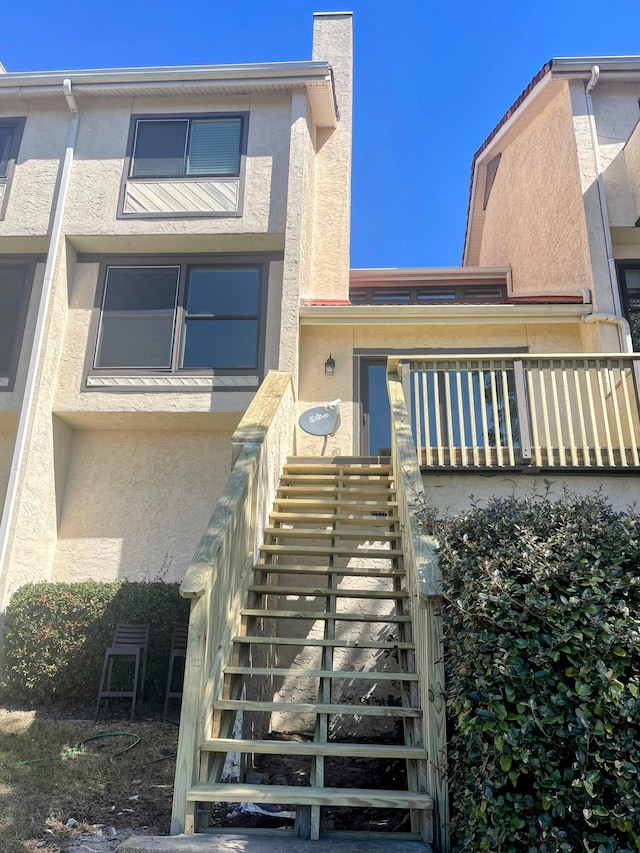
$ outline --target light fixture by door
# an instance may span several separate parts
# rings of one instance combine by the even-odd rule
[[[325,361],[324,368],[325,375],[333,376],[335,372],[335,361],[332,356],[330,352],[329,358]]]

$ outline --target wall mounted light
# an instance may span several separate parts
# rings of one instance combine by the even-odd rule
[[[335,361],[332,356],[330,352],[329,358],[325,361],[324,368],[325,375],[333,376],[335,372]]]

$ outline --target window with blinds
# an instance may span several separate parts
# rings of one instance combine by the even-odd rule
[[[131,160],[130,177],[137,178],[227,177],[238,177],[240,173],[243,131],[243,118],[239,116],[226,116],[218,118],[195,118],[137,119]]]

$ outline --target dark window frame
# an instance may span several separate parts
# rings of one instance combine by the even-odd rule
[[[629,295],[629,289],[626,278],[626,273],[632,270],[640,272],[640,259],[621,262],[616,263],[617,269],[620,295],[623,309],[626,319],[630,323],[634,352],[640,352],[640,337],[636,340],[633,339],[633,330],[632,313],[638,313],[631,310]],[[640,287],[638,287],[638,294],[640,297]],[[634,292],[637,288],[633,288]]]
[[[0,206],[0,221],[4,220],[15,169],[26,121],[26,117],[2,117],[0,120],[0,127],[13,127],[14,130],[8,158],[7,172],[5,176],[0,175],[0,185],[4,186],[4,192]]]
[[[8,385],[0,385],[0,392],[10,392],[14,390],[16,377],[24,342],[24,336],[34,282],[36,266],[40,259],[32,257],[4,255],[0,257],[0,272],[5,268],[21,268],[25,270],[24,288],[15,326],[15,333],[7,375],[1,377],[8,380]]]
[[[502,304],[508,301],[507,284],[497,282],[486,284],[407,285],[380,287],[376,286],[350,287],[350,300],[353,304],[376,305],[427,305],[450,304]],[[492,298],[486,298],[489,291],[495,292]]]
[[[79,256],[78,263],[99,260],[98,282],[94,304],[85,372],[85,379],[90,376],[137,376],[141,377],[164,376],[201,376],[205,377],[254,375],[258,377],[257,388],[264,375],[265,367],[266,329],[270,262],[281,259],[281,253],[246,253],[242,254],[176,256],[172,255],[137,256]],[[193,269],[239,267],[254,267],[260,269],[257,322],[257,355],[255,367],[225,368],[193,368],[180,366],[184,336],[188,274]],[[171,366],[167,368],[119,367],[95,367],[106,291],[108,270],[112,268],[137,268],[179,268],[178,283],[171,342]],[[234,386],[225,386],[211,390],[235,390]],[[201,394],[202,388],[192,389]],[[174,389],[161,388],[167,392]],[[244,385],[240,390],[249,390]]]
[[[238,110],[231,112],[148,113],[132,114],[131,117],[119,197],[117,215],[117,219],[164,219],[168,220],[177,219],[181,220],[223,218],[237,218],[242,216],[245,181],[249,123],[249,111]],[[131,175],[138,121],[194,121],[212,119],[227,119],[236,118],[241,119],[239,174],[231,176],[218,176],[186,175],[171,177],[144,177]],[[235,179],[239,180],[238,208],[235,212],[219,211],[197,212],[160,212],[126,213],[124,209],[127,183],[134,183],[185,183]]]

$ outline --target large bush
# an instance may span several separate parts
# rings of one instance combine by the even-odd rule
[[[441,525],[438,533],[445,586],[445,646],[450,719],[452,828],[457,851],[501,851],[505,853],[556,853],[560,851],[640,851],[640,517],[617,513],[600,497],[585,499],[566,494],[562,500],[496,498]]]
[[[3,686],[9,699],[36,704],[51,702],[95,702],[105,648],[111,643],[116,622],[150,623],[150,634],[144,699],[159,703],[164,699],[170,643],[174,624],[188,620],[188,602],[180,597],[177,584],[120,582],[116,583],[85,582],[72,584],[46,583],[23,586],[14,595],[6,612],[4,628],[5,669]]]

